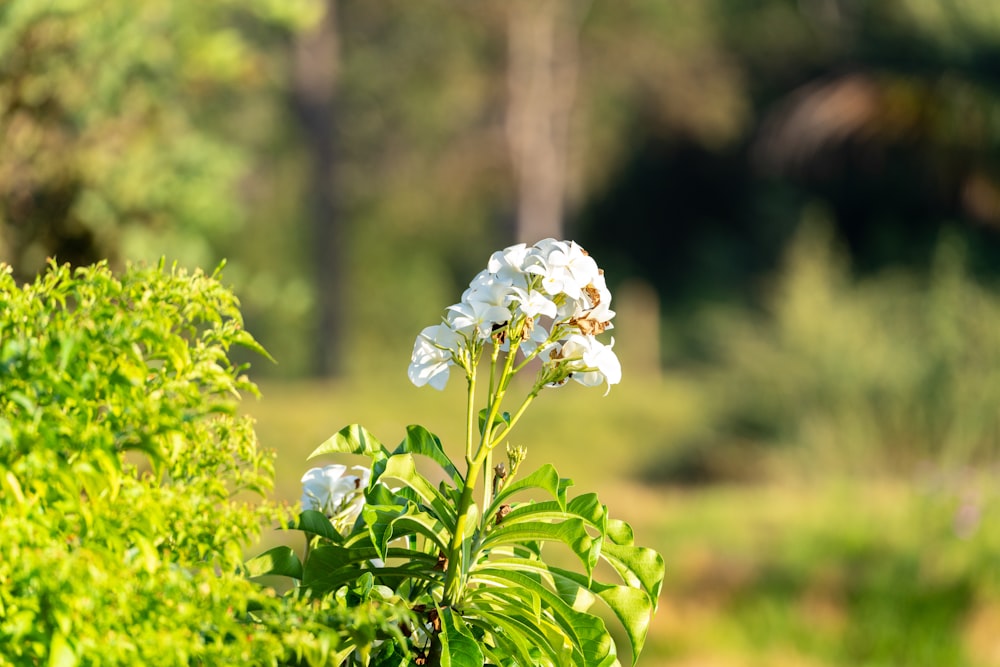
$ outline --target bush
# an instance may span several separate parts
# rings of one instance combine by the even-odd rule
[[[994,379],[1000,368],[1000,298],[965,273],[961,247],[946,240],[939,248],[934,267],[925,280],[901,272],[852,281],[845,262],[835,252],[831,237],[818,228],[806,227],[792,247],[783,273],[778,279],[766,312],[757,318],[744,315],[722,319],[714,337],[718,371],[713,382],[726,438],[766,445],[807,445],[813,467],[817,460],[834,466],[906,472],[926,462],[953,464],[988,460],[1000,453],[1000,389]]]
[[[284,521],[286,509],[257,498],[273,486],[273,453],[259,449],[250,419],[236,415],[241,393],[256,393],[256,387],[228,360],[230,346],[243,345],[263,352],[242,326],[237,300],[215,275],[130,266],[119,279],[103,264],[74,270],[50,263],[49,270],[30,285],[16,286],[9,267],[0,265],[0,628],[1,664],[48,664],[155,665],[324,663],[346,629],[331,617],[356,621],[360,612],[328,604],[325,609],[278,599],[244,577],[241,565],[244,546],[259,536],[262,523]],[[357,626],[372,629],[392,610],[373,609]]]

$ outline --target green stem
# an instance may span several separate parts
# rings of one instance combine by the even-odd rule
[[[447,556],[447,566],[445,582],[443,605],[452,606],[460,600],[464,590],[464,572],[463,553],[462,546],[466,537],[469,510],[472,505],[472,500],[477,479],[485,457],[479,456],[470,461],[464,487],[458,504],[456,527],[452,537]]]
[[[476,379],[475,374],[475,368],[468,375],[467,419],[466,430],[466,438],[465,457],[467,462],[471,461],[472,457],[473,435],[476,423],[475,398]]]
[[[498,445],[503,439],[507,438],[520,418],[534,399],[538,394],[538,390],[534,390],[527,396],[514,414],[504,430],[499,433],[494,440],[489,443],[489,452]],[[488,504],[483,506],[488,507]]]
[[[485,508],[489,507],[492,502],[492,493],[493,489],[492,482],[492,448],[487,448],[486,453],[485,462],[483,470],[484,482],[483,502],[482,507]],[[485,517],[480,517],[480,524],[485,526]]]

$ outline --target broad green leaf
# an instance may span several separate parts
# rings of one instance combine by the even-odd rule
[[[425,504],[433,509],[438,519],[451,531],[455,530],[456,520],[456,514],[455,510],[445,497],[422,475],[418,472],[412,454],[398,454],[390,457],[386,462],[382,477],[387,477],[401,481],[418,494]]]
[[[609,518],[607,525],[606,535],[614,544],[629,546],[634,544],[634,537],[632,529],[630,525],[624,521]]]
[[[332,574],[349,568],[354,574],[355,579],[361,572],[359,564],[365,559],[356,557],[359,550],[355,550],[337,545],[322,545],[310,551],[309,555],[303,567],[302,582],[303,587],[312,590],[315,596],[320,596],[336,587],[329,581]]]
[[[399,507],[392,506],[387,510],[383,507],[365,505],[362,510],[362,517],[368,529],[371,542],[379,558],[384,558],[388,542],[393,536],[392,523],[399,513]]]
[[[516,506],[512,511],[503,518],[502,525],[509,525],[531,521],[558,521],[566,519],[568,514],[583,519],[586,523],[604,534],[607,524],[606,507],[599,502],[596,494],[588,493],[574,498],[562,509],[557,501],[536,502]]]
[[[642,650],[654,610],[654,602],[646,592],[641,589],[627,586],[605,584],[591,580],[578,573],[550,566],[540,561],[521,559],[506,559],[502,561],[492,561],[492,566],[500,568],[510,568],[520,572],[529,572],[534,571],[551,581],[559,595],[569,604],[579,611],[585,611],[591,603],[580,605],[581,591],[585,591],[591,599],[595,596],[603,601],[614,614],[624,629],[631,645],[634,664]]]
[[[365,572],[353,582],[349,590],[349,599],[352,606],[362,603],[368,600],[375,585],[373,576],[371,572]]]
[[[519,587],[507,587],[483,586],[472,590],[467,593],[467,601],[489,600],[488,604],[493,604],[499,600],[503,605],[516,607],[522,617],[537,625],[543,622],[541,597],[533,590]],[[475,580],[474,574],[471,580]],[[482,608],[482,604],[476,608]]]
[[[491,633],[494,641],[500,647],[506,646],[512,655],[519,658],[519,665],[535,667],[548,666],[556,667],[562,663],[560,654],[555,651],[548,638],[539,628],[541,620],[529,620],[525,617],[516,615],[520,605],[516,602],[507,605],[501,598],[499,608],[505,611],[499,611],[491,607],[479,608],[467,611],[467,622],[474,624],[482,618],[482,628]],[[543,653],[550,659],[546,662],[541,659]],[[502,591],[511,589],[496,589]]]
[[[650,624],[656,605],[645,592],[626,586],[609,586],[601,591],[598,595],[612,611],[624,628],[631,645],[632,653],[632,664],[635,665],[643,648]]]
[[[437,609],[441,620],[441,631],[439,636],[442,646],[441,667],[482,667],[484,663],[483,655],[477,642],[460,616],[454,613],[451,608],[446,607]]]
[[[433,570],[437,560],[437,556],[414,550],[394,547],[388,549],[385,555],[387,559],[398,559],[405,564],[398,566],[376,567],[370,562],[380,556],[368,542],[363,544],[346,547],[335,545],[323,545],[311,551],[303,569],[302,587],[310,591],[313,597],[320,597],[346,584],[353,582],[366,571],[380,579],[387,577],[412,577],[423,581],[438,582],[443,578],[443,573]]]
[[[439,551],[447,551],[450,535],[436,518],[421,510],[415,504],[411,503],[404,508],[399,506],[366,506],[361,513],[367,527],[372,546],[376,549],[379,557],[383,559],[390,541],[416,534],[433,542]]]
[[[526,477],[513,482],[503,487],[495,497],[488,513],[494,514],[501,505],[509,502],[509,498],[516,493],[535,488],[545,491],[558,502],[561,509],[566,509],[566,490],[573,482],[561,479],[552,464],[546,464]]]
[[[464,479],[443,448],[439,438],[420,425],[409,425],[406,437],[392,454],[402,454],[406,453],[423,455],[437,462],[445,471],[457,487],[462,487]]]
[[[369,524],[369,532],[373,541],[382,540],[382,549],[386,548],[390,538],[382,533],[388,531],[395,539],[412,535],[419,535],[433,542],[440,551],[447,551],[450,540],[450,534],[436,518],[419,509],[415,504],[410,504],[404,512],[397,507],[391,510],[385,507],[379,508],[380,512],[372,516],[365,514],[365,522],[372,521],[387,524],[383,526]]]
[[[567,545],[578,557],[584,565],[589,577],[600,553],[601,538],[592,538],[586,530],[584,520],[577,518],[572,518],[559,523],[536,522],[510,525],[503,524],[488,533],[482,543],[481,549],[486,550],[502,546],[514,545],[533,540],[546,541],[560,541]]]
[[[342,543],[343,537],[333,526],[327,517],[321,512],[314,510],[304,510],[300,515],[299,520],[294,527],[295,529],[314,534],[332,541],[336,543]]]
[[[614,643],[604,623],[599,617],[586,613],[576,611],[557,594],[547,588],[539,581],[521,572],[502,568],[493,568],[477,572],[477,579],[502,586],[526,588],[538,594],[543,604],[543,608],[551,612],[554,620],[573,647],[573,664],[583,667],[604,667],[618,664]]]
[[[342,429],[318,446],[306,459],[311,459],[321,455],[338,453],[345,454],[363,454],[378,462],[388,456],[388,452],[381,442],[376,438],[365,428],[357,424],[352,424]]]
[[[285,576],[300,580],[303,576],[303,567],[297,555],[291,548],[282,545],[271,549],[245,563],[246,574],[250,577],[256,577],[268,575],[274,575]]]
[[[654,610],[659,598],[665,572],[665,567],[662,556],[655,550],[643,547],[621,545],[606,541],[603,546],[602,555],[618,572],[626,583],[632,586],[641,586],[654,602]]]

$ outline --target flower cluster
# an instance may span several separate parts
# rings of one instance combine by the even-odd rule
[[[333,521],[343,524],[351,524],[360,512],[364,502],[364,489],[368,485],[370,469],[354,465],[353,470],[357,471],[357,475],[347,475],[347,466],[335,464],[308,470],[302,478],[303,492],[301,502],[303,510],[313,510],[320,511]]]
[[[471,376],[484,348],[490,344],[511,355],[520,352],[518,370],[536,357],[542,360],[538,386],[557,386],[571,379],[588,386],[617,384],[621,378],[621,366],[610,344],[601,343],[595,336],[612,327],[611,295],[607,288],[603,272],[592,258],[576,242],[547,239],[530,246],[518,244],[494,253],[485,269],[475,276],[459,302],[448,308],[441,324],[424,328],[415,341],[408,376],[416,386],[428,385],[443,390],[453,366],[458,366]]]

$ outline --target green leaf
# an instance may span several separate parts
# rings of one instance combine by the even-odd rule
[[[298,523],[293,527],[295,529],[314,534],[332,541],[336,543],[342,543],[343,537],[333,526],[327,517],[321,512],[314,510],[304,510],[300,515]]]
[[[564,542],[575,553],[584,565],[589,577],[592,572],[600,553],[601,538],[592,538],[586,530],[584,520],[577,518],[573,518],[557,523],[533,522],[529,523],[509,525],[504,524],[488,533],[482,543],[481,550],[487,550],[506,545],[515,545],[532,540]]]
[[[58,632],[52,636],[49,647],[49,656],[48,667],[75,667],[78,663],[78,659],[75,653],[62,633]]]
[[[512,588],[521,588],[531,590],[539,596],[545,609],[550,613],[561,634],[573,648],[572,664],[584,667],[604,667],[618,664],[614,643],[604,623],[599,617],[575,610],[558,595],[544,586],[540,581],[521,572],[500,568],[492,568],[478,573],[477,579],[500,586],[490,591],[495,596],[505,596]],[[504,610],[508,613],[517,613],[517,607],[509,606]]]
[[[301,580],[303,575],[303,567],[296,553],[289,547],[282,545],[273,548],[246,562],[244,566],[249,577],[256,577],[268,575],[285,576]]]
[[[381,579],[388,577],[408,577],[438,583],[443,577],[442,573],[433,570],[438,557],[420,551],[391,547],[385,553],[386,559],[398,559],[405,564],[397,567],[374,567],[370,561],[380,556],[371,544],[366,542],[346,547],[335,545],[323,545],[312,550],[303,568],[302,587],[310,591],[313,597],[321,597],[345,584],[352,583],[366,571]]]
[[[318,446],[306,459],[311,459],[321,455],[338,453],[347,454],[363,454],[377,461],[384,459],[388,456],[388,452],[381,442],[362,426],[353,424],[342,429]]]
[[[461,487],[464,481],[462,476],[442,447],[440,439],[421,425],[409,425],[407,429],[407,435],[392,454],[419,454],[430,458],[439,464],[446,472],[457,487]]]
[[[446,607],[437,609],[441,620],[441,631],[439,636],[442,646],[441,667],[482,667],[484,663],[483,655],[478,643],[469,630],[462,618],[453,612],[451,608]]]
[[[511,418],[509,412],[504,412],[494,416],[492,425],[494,432],[497,425],[504,425],[509,427]],[[483,434],[488,413],[488,409],[484,408],[479,411],[478,416],[479,434]]]
[[[374,588],[374,578],[371,572],[366,572],[353,582],[349,590],[351,606],[355,606],[369,600],[371,593]]]
[[[566,479],[561,479],[552,464],[546,464],[529,475],[506,486],[496,495],[489,511],[493,515],[501,505],[509,502],[509,498],[519,492],[535,488],[545,491],[559,504],[560,509],[566,509],[566,491],[573,481]]]
[[[513,615],[487,607],[478,607],[467,612],[467,623],[478,625],[477,620],[482,619],[481,628],[490,633],[493,641],[498,647],[506,648],[509,653],[519,659],[519,664],[533,666],[561,664],[560,655],[552,647],[549,638],[538,628],[542,623],[541,619],[529,621],[522,616]],[[549,662],[543,661],[541,656],[543,652],[548,656]],[[499,609],[511,609],[510,605],[500,605]],[[515,604],[513,608],[519,608],[520,604]]]
[[[449,531],[454,531],[457,519],[455,509],[438,489],[431,484],[425,477],[418,472],[412,454],[397,454],[392,456],[386,461],[384,470],[380,476],[400,480],[419,495],[422,501],[434,510],[436,518],[442,522]]]
[[[423,536],[434,543],[440,551],[446,551],[450,540],[450,535],[436,518],[420,510],[415,504],[411,503],[404,507],[394,505],[386,506],[366,506],[362,515],[365,522],[373,545],[381,556],[385,551],[390,540],[414,534]]]
[[[241,330],[235,334],[232,343],[248,349],[264,357],[273,363],[277,364],[277,362],[267,350],[246,330]]]
[[[654,550],[648,548],[616,544],[606,541],[603,546],[602,555],[618,572],[628,585],[641,587],[650,597],[654,602],[654,609],[659,597],[665,572],[665,566],[661,555]]]
[[[353,572],[355,577],[361,572],[358,564],[365,559],[358,557],[357,552],[345,547],[337,545],[322,545],[310,551],[303,569],[302,582],[303,587],[312,590],[316,597],[336,588],[334,584],[330,583],[331,575],[345,569],[349,569]],[[376,555],[372,549],[372,558]]]
[[[606,507],[599,502],[596,494],[590,493],[573,498],[565,507],[560,507],[556,501],[549,501],[519,505],[503,518],[502,525],[511,525],[517,523],[545,521],[557,521],[565,519],[568,515],[575,516],[582,519],[589,525],[600,531],[602,535],[606,534],[607,523]]]
[[[370,539],[378,557],[384,559],[388,542],[393,537],[392,522],[398,516],[399,508],[392,505],[387,512],[384,507],[375,507],[367,505],[362,508],[362,517],[368,528]]]
[[[577,573],[548,565],[541,561],[521,559],[506,559],[492,562],[493,566],[500,568],[510,568],[520,572],[535,572],[552,583],[558,595],[578,611],[586,611],[592,603],[595,596],[604,602],[617,618],[625,631],[631,646],[634,665],[643,647],[655,606],[654,602],[645,591],[634,587],[605,584],[591,580]],[[581,605],[581,599],[586,600]]]

